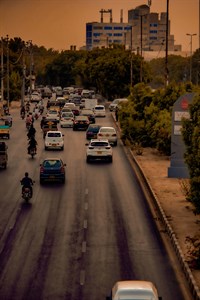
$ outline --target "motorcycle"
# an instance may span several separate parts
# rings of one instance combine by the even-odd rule
[[[34,148],[36,147],[32,148],[29,150],[29,153],[33,159],[36,154],[36,148]]]
[[[31,128],[31,123],[30,122],[26,122],[26,128],[29,132],[30,126]]]
[[[27,204],[31,198],[32,197],[30,188],[29,187],[25,187],[23,190],[22,194],[22,198],[24,199]]]
[[[24,120],[25,116],[25,112],[22,112],[21,115],[21,119]]]

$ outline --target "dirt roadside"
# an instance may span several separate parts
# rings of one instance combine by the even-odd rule
[[[188,238],[192,238],[196,237],[200,239],[200,216],[194,214],[194,208],[192,204],[186,200],[185,194],[180,179],[172,178],[168,178],[168,168],[170,165],[170,161],[168,157],[161,155],[155,150],[147,148],[149,149],[143,149],[143,155],[136,155],[136,159],[149,183],[161,206],[164,211],[166,216],[169,223],[176,235],[179,244],[186,261],[191,258],[189,251],[191,248],[191,244],[187,242]],[[200,288],[200,270],[196,270],[191,267],[192,274],[195,280],[198,287]]]

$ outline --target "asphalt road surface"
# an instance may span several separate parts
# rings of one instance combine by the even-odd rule
[[[185,300],[187,287],[183,277],[176,275],[176,264],[166,251],[137,180],[123,150],[123,146],[119,143],[117,147],[113,147],[114,154],[113,163],[86,163],[85,131],[73,131],[70,127],[60,130],[64,133],[65,145],[64,151],[45,151],[43,138],[40,126],[40,120],[35,121],[36,137],[38,144],[37,156],[33,160],[27,153],[27,132],[25,126],[25,121],[20,119],[18,110],[14,110],[10,139],[7,141],[9,160],[7,170],[0,170],[0,299],[7,300],[41,300],[45,299],[88,300],[98,300],[105,299],[110,293],[111,288],[116,281],[132,279],[147,280],[153,281],[164,300]],[[66,184],[39,184],[39,164],[45,157],[61,157],[66,164]],[[30,204],[25,204],[21,197],[21,187],[20,182],[26,170],[35,182],[33,194]],[[105,118],[97,118],[96,124],[115,126],[109,112]]]

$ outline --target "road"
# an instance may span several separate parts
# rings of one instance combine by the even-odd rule
[[[8,147],[9,162],[7,170],[0,170],[0,256],[0,299],[7,300],[27,299],[32,300],[48,299],[93,300],[105,299],[114,283],[119,280],[134,279],[154,281],[163,300],[175,299],[180,300],[186,299],[186,293],[187,287],[183,277],[177,277],[175,272],[178,267],[165,249],[163,242],[157,229],[135,175],[124,152],[121,144],[113,148],[114,155],[112,164],[104,163],[95,163],[87,164],[85,160],[85,132],[78,131],[74,132],[69,128],[62,129],[65,140],[65,151],[45,151],[39,120],[35,121],[36,137],[38,144],[37,156],[33,159],[28,156],[26,151],[27,143],[25,124],[19,117],[19,111],[14,110],[13,115],[14,120]],[[65,185],[59,184],[39,185],[39,164],[45,157],[61,157],[66,164],[67,177]],[[35,182],[32,199],[29,205],[23,203],[21,196],[21,190],[20,181],[26,170]],[[105,118],[97,118],[97,123],[107,125],[114,125],[109,112]]]

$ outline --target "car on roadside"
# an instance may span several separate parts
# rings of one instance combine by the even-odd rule
[[[129,101],[128,100],[127,98],[118,98],[120,99],[115,99],[110,103],[109,108],[109,109],[111,112],[116,110],[117,106],[118,106],[118,108],[121,103],[125,103]]]
[[[73,112],[63,112],[60,117],[60,124],[61,128],[64,127],[73,127],[74,117],[74,116]]]
[[[102,125],[94,124],[90,124],[87,129],[86,132],[86,139],[88,140],[97,138],[97,133],[98,133],[101,126]]]
[[[62,181],[60,182],[65,183],[66,172],[65,170],[66,164],[59,158],[47,158],[43,160],[43,161],[40,165],[40,184],[42,184],[45,182]]]
[[[94,109],[93,109],[95,117],[105,117],[106,116],[106,112],[105,107],[104,105],[95,105]]]
[[[100,139],[105,140],[103,139],[108,139],[109,142],[115,146],[117,146],[118,141],[117,137],[117,133],[115,128],[113,127],[109,127],[101,126],[101,127],[98,132],[97,134],[97,138]]]
[[[48,131],[45,136],[45,142],[44,140],[45,150],[56,150],[61,149],[59,150],[64,150],[64,140],[63,136],[64,136],[61,131]]]
[[[81,115],[77,116],[75,116],[73,125],[73,129],[74,131],[77,130],[87,130],[88,126],[89,126],[90,122],[87,116]]]
[[[88,146],[86,150],[86,160],[88,163],[93,160],[104,160],[110,162],[114,161],[113,160],[113,152],[112,147],[108,141],[109,140],[105,140],[91,139],[89,143],[86,143],[87,147]]]

